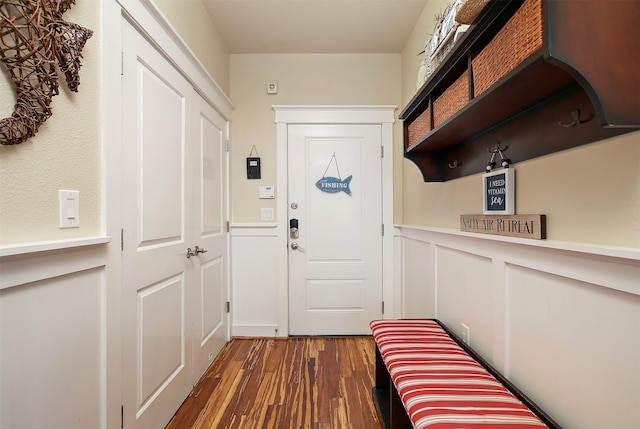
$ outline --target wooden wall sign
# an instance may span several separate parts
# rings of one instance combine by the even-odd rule
[[[461,215],[460,220],[460,227],[461,231],[523,238],[540,239],[546,239],[546,215]]]

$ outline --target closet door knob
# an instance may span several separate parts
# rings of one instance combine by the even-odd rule
[[[200,246],[195,246],[193,250],[191,248],[187,248],[186,255],[187,260],[193,256],[196,256],[202,253],[204,253],[208,252],[207,250],[199,247]]]

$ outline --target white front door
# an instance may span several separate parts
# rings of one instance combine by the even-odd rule
[[[297,224],[297,237],[289,235],[289,334],[294,335],[370,334],[369,325],[370,320],[382,317],[382,200],[381,125],[288,125],[288,212],[290,223]]]
[[[200,96],[178,70],[123,18],[122,139],[122,293],[122,395],[124,428],[160,428],[165,426],[190,392],[194,384],[227,339],[227,286],[226,179],[226,123]],[[187,257],[187,248],[193,253]]]

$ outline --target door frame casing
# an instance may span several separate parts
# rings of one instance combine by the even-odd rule
[[[277,259],[278,311],[278,336],[289,336],[288,275],[288,222],[287,218],[288,190],[288,126],[294,124],[311,125],[315,124],[334,125],[380,125],[382,145],[382,215],[384,232],[383,239],[382,296],[385,308],[384,318],[393,317],[394,301],[393,240],[393,127],[397,106],[386,105],[332,106],[289,105],[274,105],[277,143],[277,188],[282,192],[277,202],[277,239],[279,243]]]

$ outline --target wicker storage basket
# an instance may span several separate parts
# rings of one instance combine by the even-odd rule
[[[542,0],[526,0],[523,4],[493,39],[472,61],[472,65],[475,97],[481,94],[532,54],[543,46]]]
[[[426,108],[414,121],[409,124],[407,128],[408,134],[408,138],[406,143],[406,147],[409,148],[416,144],[419,141],[431,130],[431,108]]]
[[[467,69],[465,72],[437,98],[433,103],[433,126],[437,127],[443,122],[463,107],[469,102],[469,73]]]
[[[455,16],[455,20],[460,24],[472,24],[473,22],[484,8],[489,2],[489,0],[462,0],[461,4]]]

